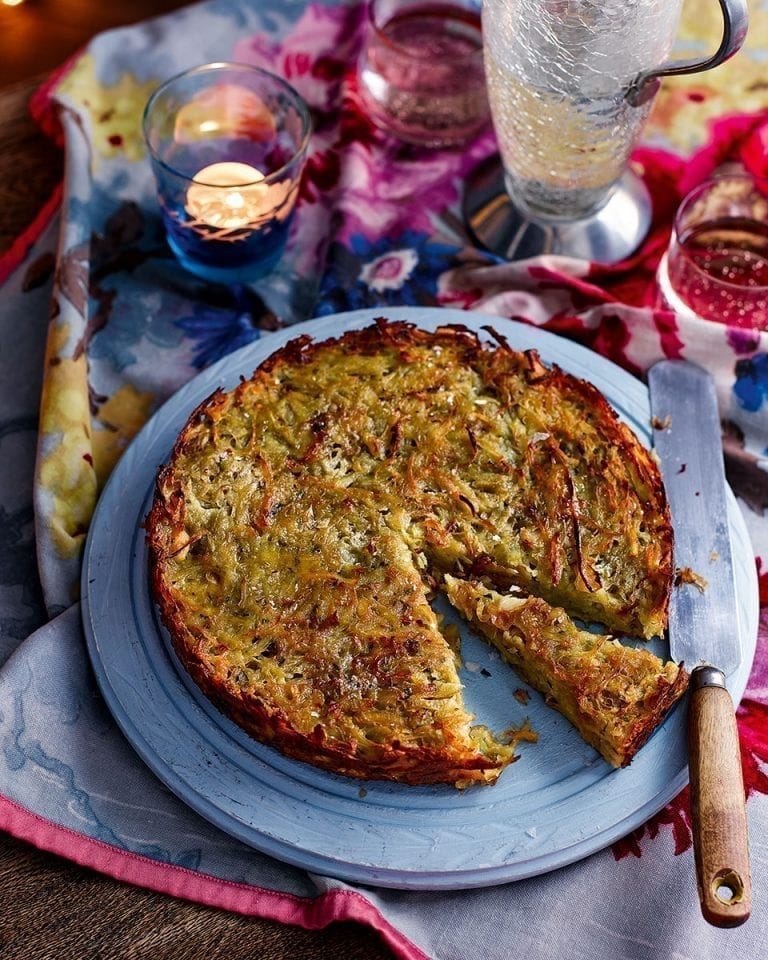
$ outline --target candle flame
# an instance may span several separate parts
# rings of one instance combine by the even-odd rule
[[[236,162],[220,162],[205,167],[196,174],[187,193],[187,211],[199,222],[218,228],[235,229],[249,226],[272,211],[276,199],[270,196],[270,187],[262,183],[264,176],[260,170],[248,164]]]
[[[186,195],[186,209],[196,225],[224,231],[248,228],[256,229],[269,220],[275,219],[282,221],[288,217],[296,200],[297,191],[289,180],[266,184],[264,175],[260,170],[248,164],[231,161],[212,164],[202,169],[195,175]]]

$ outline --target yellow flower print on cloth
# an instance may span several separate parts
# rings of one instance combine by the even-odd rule
[[[91,429],[88,402],[87,363],[85,355],[67,356],[67,344],[70,338],[70,326],[54,322],[49,332],[45,365],[46,373],[41,401],[40,446],[36,494],[39,515],[45,516],[48,534],[60,558],[67,560],[79,557],[97,497],[97,484],[91,450]]]
[[[145,153],[141,130],[141,120],[145,102],[160,82],[156,77],[140,84],[131,73],[122,73],[116,84],[104,85],[97,80],[95,59],[92,54],[84,54],[56,88],[56,98],[68,103],[80,114],[90,119],[90,141],[96,154],[93,158],[94,165],[98,156],[107,159],[120,155],[129,160],[139,160]]]
[[[99,489],[103,487],[109,475],[127,446],[149,417],[152,409],[153,395],[136,389],[132,384],[128,383],[121,387],[96,409],[92,443],[93,466],[96,472]]]
[[[46,536],[65,566],[76,570],[99,493],[120,456],[149,416],[153,399],[151,394],[141,393],[128,383],[97,407],[90,404],[87,378],[88,368],[85,353],[67,357],[67,344],[70,338],[68,325],[52,326],[48,339],[46,368],[41,401],[40,442],[36,496],[38,500],[38,515],[46,517]],[[77,578],[72,576],[71,600],[77,599]]]

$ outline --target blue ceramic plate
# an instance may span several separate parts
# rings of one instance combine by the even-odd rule
[[[651,440],[646,387],[608,361],[555,335],[496,317],[436,308],[393,308],[361,311],[319,319],[269,336],[225,358],[179,391],[148,423],[122,458],[100,500],[87,543],[82,585],[84,622],[91,658],[103,695],[125,735],[155,774],[186,803],[223,830],[267,854],[309,870],[369,884],[408,889],[446,889],[490,885],[532,876],[581,859],[627,834],[670,801],[688,782],[683,709],[675,709],[627,769],[615,771],[583,742],[566,720],[549,708],[534,691],[524,706],[513,694],[525,686],[489,647],[461,625],[465,699],[480,721],[499,731],[528,717],[540,742],[520,745],[520,760],[505,771],[496,786],[460,792],[449,786],[416,787],[338,777],[285,757],[249,738],[204,699],[173,659],[149,593],[142,521],[148,512],[156,473],[193,408],[220,385],[229,388],[287,340],[307,332],[320,339],[370,323],[375,316],[411,320],[428,330],[453,321],[477,330],[490,323],[518,349],[536,347],[544,359],[594,383],[647,445]],[[731,494],[729,511],[738,585],[742,665],[728,681],[736,701],[742,696],[755,651],[758,609],[756,575],[745,524]],[[665,643],[656,641],[656,653],[668,654]]]

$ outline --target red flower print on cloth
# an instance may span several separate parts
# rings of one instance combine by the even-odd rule
[[[768,758],[768,705],[746,698],[740,705],[737,714],[741,746],[741,756],[746,798],[753,793],[768,794],[768,777],[764,771]],[[675,856],[692,848],[692,837],[689,787],[686,787],[670,804],[644,824],[611,846],[612,853],[617,861],[631,855],[640,858],[642,854],[642,842],[644,838],[655,839],[663,827],[671,827],[673,832]]]
[[[763,565],[762,558],[758,557],[757,560],[758,578],[760,602],[761,606],[768,605],[768,569],[763,570]]]
[[[745,791],[747,798],[754,793],[768,795],[768,611],[762,611],[755,664],[749,683],[747,694],[737,710]],[[620,860],[630,855],[642,857],[642,840],[656,838],[663,827],[672,827],[675,855],[685,852],[692,847],[692,839],[689,789],[685,788],[674,800],[642,826],[611,846],[615,860]]]
[[[720,118],[712,122],[710,141],[693,156],[686,165],[680,181],[680,188],[684,195],[700,183],[713,175],[722,165],[730,163],[740,163],[757,178],[768,178],[768,110],[754,114],[738,114]]]
[[[236,60],[265,68],[282,76],[299,92],[319,121],[314,127],[322,133],[328,114],[334,114],[338,108],[339,88],[347,63],[354,62],[359,46],[365,5],[321,6],[310,2],[283,41],[274,41],[271,34],[261,33],[244,39],[234,47],[233,56]]]

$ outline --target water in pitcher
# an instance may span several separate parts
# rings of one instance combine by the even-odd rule
[[[680,16],[681,0],[485,0],[483,10],[485,65],[490,102],[509,189],[519,206],[527,207],[534,216],[573,219],[589,216],[603,205],[622,173],[652,104],[633,107],[624,98],[624,92],[637,73],[663,63],[673,44]]]

